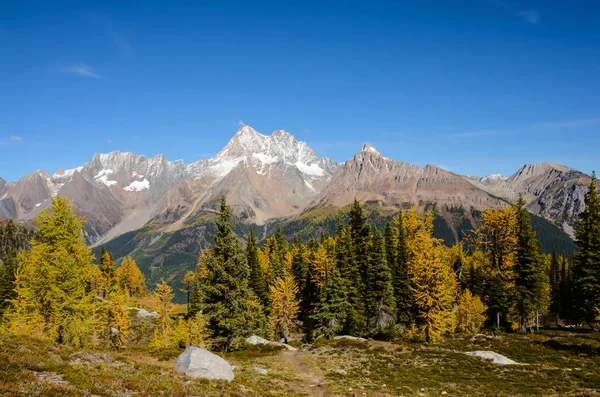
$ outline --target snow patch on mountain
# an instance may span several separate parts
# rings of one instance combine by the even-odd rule
[[[260,153],[253,153],[252,156],[257,159],[263,163],[267,164],[271,164],[275,163],[280,160],[276,157],[267,155],[268,154]]]
[[[113,171],[109,169],[102,169],[93,179],[104,184],[108,186],[116,185],[118,183],[116,181],[108,180],[108,178],[112,173],[113,175]]]
[[[485,183],[496,183],[501,181],[505,181],[510,177],[505,176],[501,174],[493,174],[480,178],[480,182]]]
[[[294,165],[303,173],[312,176],[323,176],[325,175],[325,171],[320,167],[318,163],[308,164],[303,163],[299,161],[297,161]]]
[[[143,181],[134,181],[124,188],[124,190],[131,191],[139,191],[147,189],[149,189],[150,185],[149,181],[146,179],[141,180]]]

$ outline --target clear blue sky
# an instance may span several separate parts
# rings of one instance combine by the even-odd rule
[[[4,1],[0,3],[0,176],[12,181],[40,167],[48,172],[83,164],[97,151],[106,152],[118,149],[149,155],[164,153],[169,159],[190,161],[213,156],[232,137],[241,121],[264,133],[284,128],[322,154],[341,162],[351,157],[368,140],[388,157],[421,165],[436,164],[462,174],[512,173],[524,163],[554,161],[588,172],[600,165],[600,3],[596,1],[509,0],[299,1],[264,2],[193,1],[35,2]]]

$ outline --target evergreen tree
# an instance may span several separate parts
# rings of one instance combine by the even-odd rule
[[[387,264],[390,270],[393,269],[397,269],[398,244],[396,234],[392,225],[390,222],[386,222],[384,233],[384,237],[386,260]]]
[[[20,260],[22,264],[16,276],[15,287],[14,309],[8,314],[10,332],[45,336],[59,343],[80,346],[89,343],[92,329],[92,297],[90,285],[93,270],[91,250],[83,241],[83,229],[84,219],[77,217],[66,199],[58,197],[52,199],[52,207],[43,211],[36,217],[36,233],[32,241],[31,251],[22,254]]]
[[[511,207],[497,210],[489,209],[483,212],[481,226],[465,239],[471,247],[479,249],[484,254],[484,259],[478,268],[478,279],[479,285],[473,285],[474,278],[470,280],[469,287],[473,292],[481,295],[488,309],[488,318],[498,327],[508,325],[509,314],[515,302],[513,298],[515,274],[514,270],[517,241],[517,218],[515,208]]]
[[[267,278],[267,284],[272,285],[276,280],[285,276],[286,268],[284,251],[280,246],[280,240],[275,236],[271,236],[266,239],[263,249],[263,265],[261,265],[267,269],[266,280]]]
[[[551,256],[549,272],[550,292],[550,313],[556,317],[556,320],[558,323],[560,315],[562,311],[561,306],[562,303],[560,294],[561,292],[561,270],[558,256],[555,249]]]
[[[345,313],[345,320],[341,331],[347,334],[358,335],[364,333],[367,321],[365,312],[364,299],[361,294],[360,287],[362,281],[359,270],[354,259],[353,247],[349,229],[342,221],[341,216],[338,215],[338,219],[336,235],[336,258],[335,262],[336,268],[339,272],[343,290],[346,292],[346,298],[347,303]]]
[[[561,270],[559,290],[560,302],[560,318],[565,319],[573,320],[573,316],[574,312],[572,309],[574,305],[572,295],[572,281],[571,272],[569,268],[569,264],[565,256],[561,256],[560,260],[561,264]]]
[[[585,209],[581,212],[576,228],[576,241],[579,251],[573,261],[574,296],[578,320],[583,320],[593,327],[597,326],[595,309],[600,307],[600,199],[598,195],[596,176],[593,172],[588,192],[585,198]]]
[[[407,238],[403,220],[403,215],[401,210],[394,221],[396,230],[396,244],[397,242],[395,261],[390,267],[393,279],[392,283],[394,290],[394,294],[396,306],[396,318],[399,323],[406,326],[414,321],[415,308],[413,292],[414,288],[411,284],[411,278],[408,272],[409,254],[409,250],[407,244]]]
[[[251,332],[252,325],[248,323],[249,306],[254,307],[255,299],[248,286],[249,268],[235,234],[233,214],[231,208],[227,205],[225,197],[222,196],[219,210],[215,223],[216,234],[213,236],[215,241],[214,248],[208,248],[201,253],[202,263],[199,263],[199,275],[202,300],[202,308],[215,342],[220,348],[230,349],[236,346],[242,336]]]
[[[380,232],[375,229],[372,233],[371,243],[369,247],[369,257],[368,276],[366,290],[365,303],[367,316],[370,328],[376,333],[389,328],[395,324],[395,312],[396,314],[394,295],[394,291],[392,283],[392,274],[387,264],[384,240]]]
[[[100,259],[100,265],[99,267],[103,274],[107,280],[111,280],[115,277],[115,273],[116,269],[115,266],[115,262],[111,254],[106,250],[104,246],[102,246],[101,254]]]
[[[349,222],[348,229],[350,238],[352,253],[352,258],[351,265],[353,268],[349,270],[350,281],[360,297],[364,297],[366,293],[365,281],[368,277],[369,254],[368,250],[370,235],[370,228],[368,224],[366,214],[356,197],[349,212]],[[367,323],[367,317],[364,302],[355,308],[356,313],[349,313],[346,326],[344,327],[346,332],[355,335],[364,334]],[[354,303],[350,302],[351,306]]]
[[[368,265],[369,261],[368,254],[369,254],[368,249],[370,234],[370,228],[368,224],[366,215],[359,201],[355,198],[349,213],[349,227],[355,261],[363,280],[367,279],[368,273]],[[359,291],[364,292],[364,285],[360,285]]]
[[[520,195],[516,209],[516,235],[517,239],[514,270],[515,276],[516,309],[521,329],[525,331],[528,325],[532,323],[532,317],[536,316],[536,323],[538,313],[544,313],[548,302],[547,274],[545,268],[545,263],[541,246],[531,226],[529,214],[525,207],[524,199]]]
[[[266,280],[261,266],[259,262],[258,253],[258,249],[256,243],[256,239],[253,228],[250,228],[250,231],[246,248],[246,258],[250,272],[249,285],[254,292],[254,293],[264,307],[268,307],[269,299],[268,290]]]

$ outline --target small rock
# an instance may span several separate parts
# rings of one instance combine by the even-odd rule
[[[268,371],[266,369],[258,367],[255,367],[254,370],[258,373],[263,375],[267,375],[268,373]]]
[[[442,391],[441,395],[447,395],[448,393],[446,391]]]
[[[333,372],[340,374],[345,375],[348,374],[346,373],[348,372],[342,369],[338,369]]]

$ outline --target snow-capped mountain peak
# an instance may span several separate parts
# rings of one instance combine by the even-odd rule
[[[227,144],[215,157],[208,160],[201,160],[189,165],[188,170],[192,178],[197,179],[208,176],[218,179],[222,179],[234,169],[242,165],[252,165],[260,175],[266,175],[273,167],[277,167],[282,173],[286,168],[293,167],[309,178],[320,177],[326,177],[331,174],[336,165],[331,160],[319,157],[305,142],[299,141],[289,132],[282,130],[276,130],[270,135],[264,135],[247,125],[242,125],[234,136]]]
[[[479,179],[480,182],[489,184],[490,183],[496,183],[504,181],[505,181],[510,177],[505,176],[501,174],[490,174]]]

